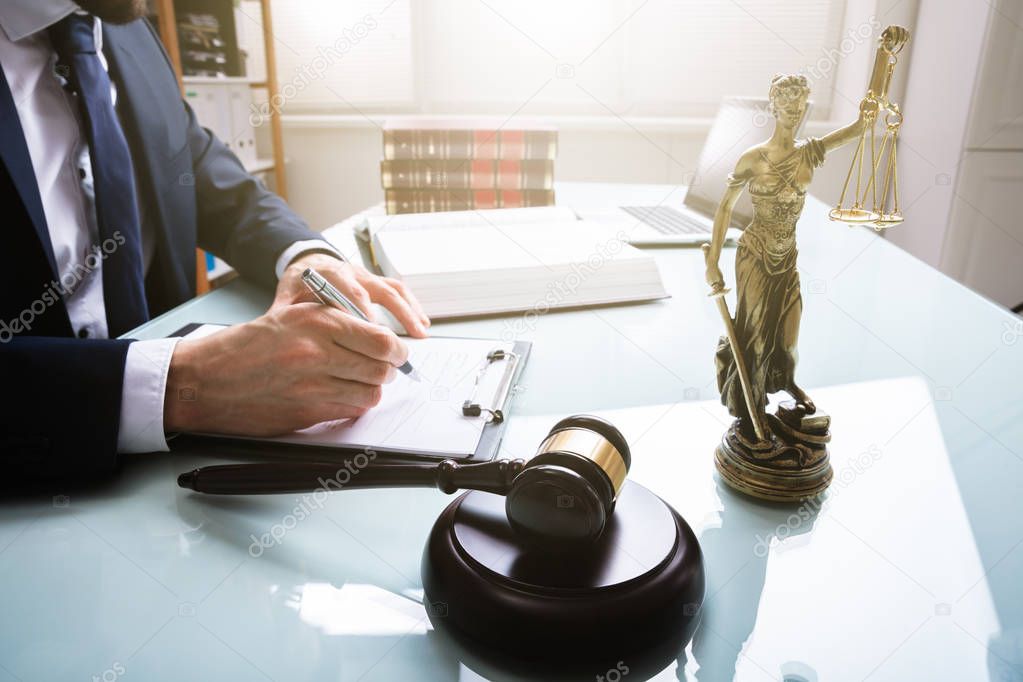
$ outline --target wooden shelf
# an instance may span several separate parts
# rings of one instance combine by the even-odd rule
[[[266,89],[269,97],[273,99],[279,92],[277,75],[270,0],[260,0],[266,75],[265,81],[244,77],[217,77],[183,76],[174,0],[156,0],[153,4],[158,16],[158,24],[160,35],[169,56],[183,96],[185,85],[214,84],[233,84],[244,83],[255,89]],[[286,199],[287,192],[283,140],[280,115],[276,110],[271,109],[269,120],[273,158],[269,159],[260,159],[245,165],[249,173],[274,172],[276,194]],[[196,290],[199,295],[210,290],[210,283],[207,275],[205,254],[197,249],[196,266]]]
[[[276,164],[273,158],[261,158],[254,161],[244,162],[243,163],[247,172],[251,174],[266,172],[275,169]]]
[[[247,77],[217,76],[183,76],[181,80],[184,85],[203,84],[247,84],[253,87],[266,87],[265,81],[260,81]]]

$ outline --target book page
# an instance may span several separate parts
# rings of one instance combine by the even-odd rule
[[[513,227],[483,225],[475,229],[443,228],[415,231],[382,231],[377,234],[375,250],[384,273],[389,276],[403,278],[425,275],[432,276],[456,273],[486,273],[463,282],[470,287],[481,282],[498,283],[507,271],[530,271],[534,278],[549,278],[557,274],[552,268],[576,264],[582,266],[599,256],[601,267],[591,268],[597,275],[606,274],[608,264],[635,260],[652,262],[652,256],[617,240],[613,230],[598,224],[580,221],[567,222],[524,224]]]
[[[550,206],[548,207],[532,207],[439,212],[373,216],[365,219],[366,233],[370,236],[381,231],[395,231],[454,228],[471,228],[495,225],[512,227],[535,223],[572,222],[577,219],[571,208]]]

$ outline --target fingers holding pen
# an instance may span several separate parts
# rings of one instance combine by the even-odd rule
[[[339,346],[330,341],[332,347],[327,350],[327,359],[326,372],[332,377],[339,380],[348,380],[370,385],[382,385],[392,382],[397,374],[395,366],[388,362],[365,355],[344,347]]]
[[[407,345],[392,331],[385,327],[361,320],[345,312],[323,306],[320,310],[322,331],[337,345],[371,359],[387,363],[392,366],[399,366],[405,363],[408,358],[409,352]]]

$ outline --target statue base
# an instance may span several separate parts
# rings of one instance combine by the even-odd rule
[[[820,412],[808,415],[805,409],[793,401],[786,401],[779,406],[777,414],[767,414],[768,441],[762,442],[749,438],[741,432],[739,419],[732,423],[715,452],[716,467],[723,481],[736,490],[760,499],[781,502],[796,502],[817,496],[827,488],[833,476],[827,445],[830,440],[830,417]]]

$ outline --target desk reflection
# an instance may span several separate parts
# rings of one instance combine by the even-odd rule
[[[699,534],[708,580],[701,622],[694,636],[689,655],[684,650],[678,658],[677,677],[683,682],[688,679],[685,669],[690,657],[696,665],[695,679],[700,682],[725,682],[736,679],[736,666],[744,646],[754,629],[773,542],[812,532],[825,497],[813,499],[796,506],[756,501],[733,491],[715,477],[717,495],[721,505],[717,523],[707,527]],[[793,671],[791,679],[815,682],[817,676]],[[763,670],[769,677],[788,679],[786,671]],[[748,660],[763,669],[756,661]]]

